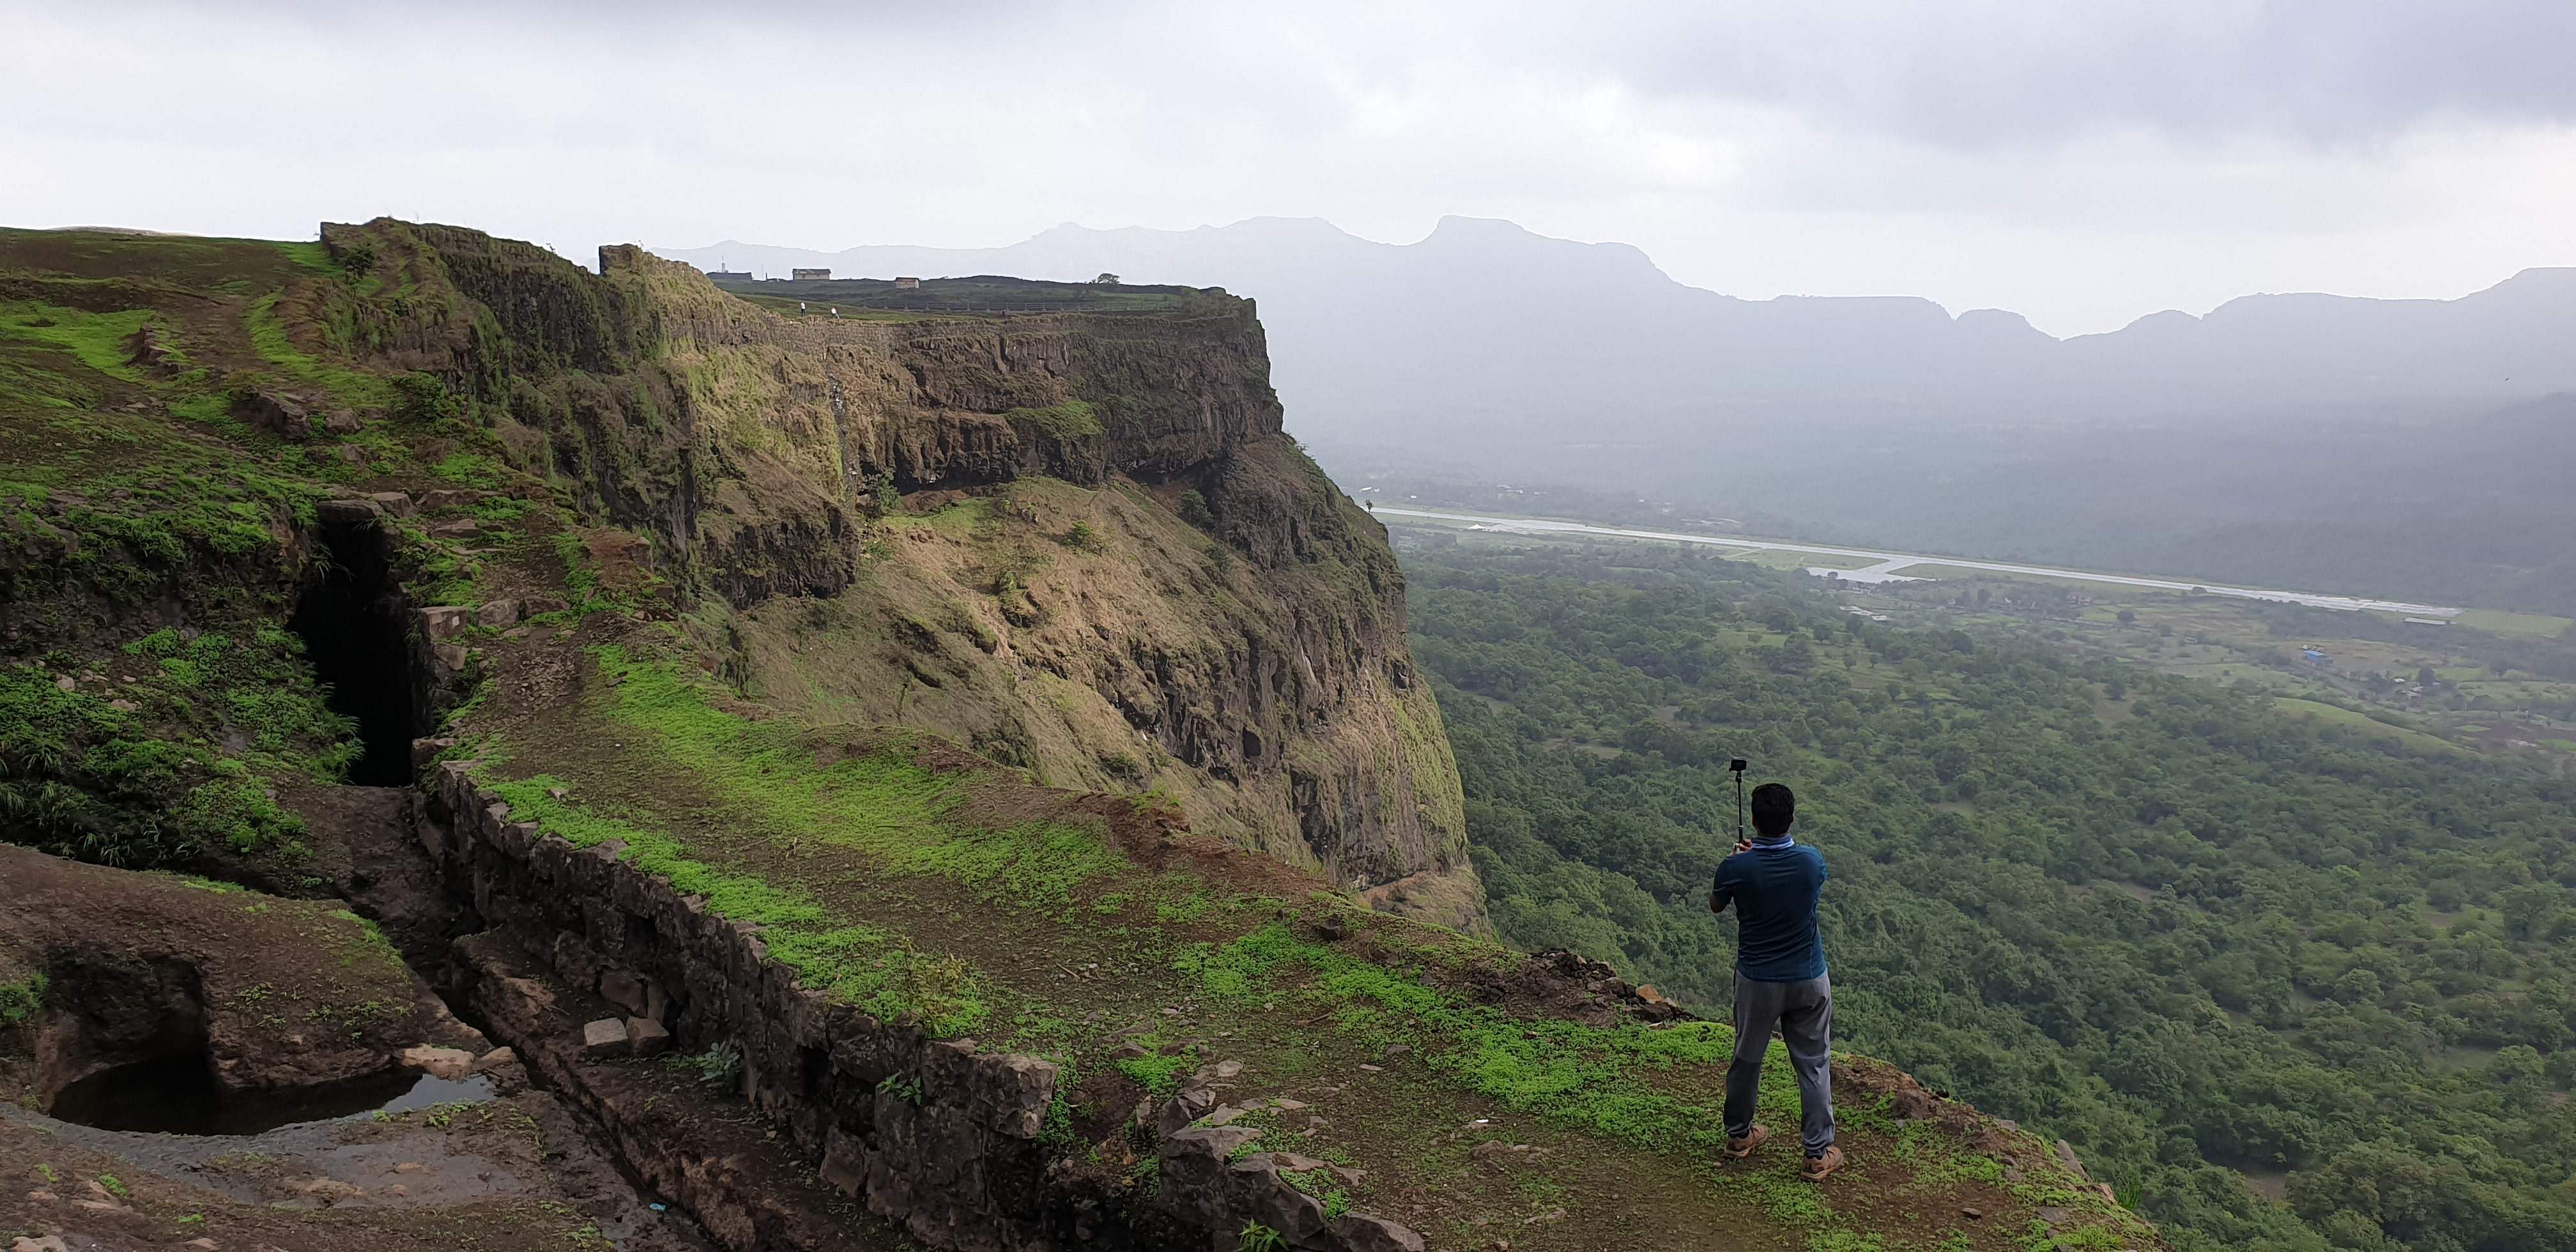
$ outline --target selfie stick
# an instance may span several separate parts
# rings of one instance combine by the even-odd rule
[[[1729,763],[1729,769],[1734,774],[1738,801],[1738,815],[1737,838],[1739,842],[1748,838],[1746,820],[1744,784],[1744,772],[1749,764],[1744,758],[1732,758]]]

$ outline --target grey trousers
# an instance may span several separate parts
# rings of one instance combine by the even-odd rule
[[[1743,1138],[1753,1123],[1764,1056],[1775,1027],[1785,1043],[1802,1101],[1801,1142],[1807,1156],[1821,1155],[1835,1139],[1830,1073],[1831,991],[1829,977],[1793,982],[1754,981],[1738,973],[1734,985],[1735,1049],[1728,1076],[1723,1122],[1729,1137]]]

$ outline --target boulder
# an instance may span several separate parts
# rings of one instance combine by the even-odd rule
[[[304,439],[312,434],[314,425],[309,409],[303,400],[293,396],[265,391],[258,391],[236,400],[235,411],[254,429],[293,439]]]
[[[632,1017],[625,1020],[624,1029],[629,1049],[633,1055],[640,1057],[654,1057],[668,1051],[671,1045],[671,1034],[661,1023],[645,1017]]]
[[[381,511],[373,501],[365,499],[336,499],[323,501],[316,505],[317,518],[327,523],[347,525],[376,523]]]
[[[475,619],[480,626],[498,629],[514,625],[521,619],[521,604],[517,599],[502,598],[484,602]]]
[[[1056,1064],[1024,1055],[1007,1054],[976,1059],[971,1104],[978,1121],[1002,1133],[1024,1139],[1035,1139],[1042,1129],[1046,1112],[1054,1097],[1060,1069]]]
[[[627,971],[613,969],[602,972],[597,989],[603,998],[627,1010],[630,1015],[643,1015],[649,1001],[644,979]]]
[[[473,622],[474,610],[464,606],[434,606],[417,610],[417,616],[423,636],[433,643],[441,643],[458,634]]]
[[[398,1062],[405,1067],[423,1072],[433,1077],[450,1081],[463,1079],[471,1072],[475,1063],[474,1055],[462,1049],[425,1046],[416,1046],[404,1049],[397,1056]]]
[[[413,499],[407,493],[398,491],[369,493],[367,498],[379,505],[387,514],[397,517],[411,517],[415,510]]]
[[[1217,1107],[1217,1096],[1207,1087],[1194,1085],[1182,1088],[1157,1111],[1156,1128],[1162,1135],[1169,1136],[1181,1131]]]
[[[617,1018],[605,1018],[589,1022],[583,1028],[583,1055],[593,1059],[604,1059],[627,1055],[631,1045],[625,1022]]]

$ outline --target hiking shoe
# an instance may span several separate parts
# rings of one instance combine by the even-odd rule
[[[1724,1151],[1729,1158],[1740,1159],[1748,1156],[1765,1143],[1772,1136],[1766,1127],[1757,1124],[1750,1127],[1746,1135],[1741,1138],[1731,1137],[1727,1139]]]
[[[1807,1181],[1818,1182],[1823,1180],[1842,1166],[1844,1157],[1837,1146],[1829,1146],[1821,1155],[1807,1157],[1801,1175]]]

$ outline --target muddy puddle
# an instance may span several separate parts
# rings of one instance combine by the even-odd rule
[[[480,1076],[451,1081],[398,1069],[341,1082],[266,1092],[226,1092],[217,1085],[200,1057],[172,1057],[121,1066],[72,1083],[56,1096],[48,1112],[54,1119],[100,1130],[203,1137],[256,1135],[292,1125],[406,1111],[443,1103],[476,1102],[494,1098],[494,1087]]]

